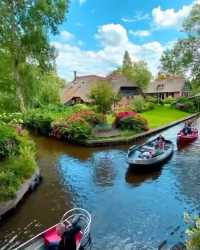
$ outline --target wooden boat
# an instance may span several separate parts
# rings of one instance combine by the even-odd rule
[[[89,212],[81,208],[74,208],[65,213],[61,219],[60,223],[62,223],[67,228],[72,225],[77,224],[81,227],[81,231],[78,232],[75,237],[76,243],[76,250],[80,250],[79,249],[84,247],[90,243],[90,238],[91,220],[91,216]],[[55,242],[59,242],[61,238],[60,237],[57,232],[57,228],[58,224],[57,224],[52,227],[39,234],[21,245],[14,249],[17,250],[45,250],[48,248],[49,244]]]
[[[196,129],[192,129],[192,133],[190,134],[185,135],[181,130],[177,135],[177,144],[181,146],[181,145],[185,145],[194,141],[198,138],[198,130]]]
[[[170,157],[173,153],[174,149],[173,144],[170,140],[165,140],[164,148],[161,150],[159,149],[155,149],[156,141],[156,139],[139,146],[135,146],[131,147],[128,151],[128,162],[132,170],[141,171],[151,171],[162,166],[163,163],[170,158]],[[154,151],[154,154],[150,155],[152,156],[148,158],[143,158],[144,152],[148,152],[150,151]]]

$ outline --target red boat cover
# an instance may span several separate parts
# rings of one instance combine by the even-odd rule
[[[45,232],[43,237],[44,239],[45,245],[47,246],[51,243],[58,242],[62,239],[61,238],[57,233],[56,226],[50,229]],[[81,240],[83,235],[82,232],[78,232],[76,235],[76,242],[77,246],[79,244]]]

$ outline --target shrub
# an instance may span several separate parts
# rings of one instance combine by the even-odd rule
[[[132,130],[136,132],[139,132],[144,131],[148,129],[147,126],[146,122],[138,117],[137,116],[133,117],[134,116],[128,116],[130,117],[126,117],[120,120],[118,127],[122,129],[123,130]]]
[[[148,101],[147,101],[142,97],[140,96],[138,96],[134,98],[131,104],[132,104],[133,111],[134,109],[135,111],[140,113],[146,111],[154,109],[155,105],[154,102]]]
[[[84,120],[85,119],[80,118],[72,122],[68,123],[68,127],[65,129],[69,140],[79,140],[86,139],[90,137],[92,133],[92,129],[89,123]]]
[[[146,96],[145,99],[147,102],[152,102],[150,103],[157,104],[158,102],[158,98],[156,97],[150,96]]]
[[[180,97],[177,101],[175,107],[178,109],[183,111],[192,113],[197,111],[197,107],[195,105],[194,101],[191,99],[186,98],[188,97]]]
[[[176,99],[170,96],[168,97],[167,98],[163,100],[163,104],[166,104],[173,105],[174,102],[175,104],[176,100]]]
[[[4,113],[0,114],[0,121],[13,124],[23,124],[23,114],[19,112],[15,112],[17,113]]]
[[[185,220],[188,225],[189,225],[189,229],[187,229],[186,234],[187,234],[186,247],[187,250],[199,250],[200,248],[200,219],[199,217],[195,217],[188,214],[185,214]]]
[[[104,123],[105,118],[104,115],[100,114],[97,114],[93,111],[87,110],[82,110],[79,112],[77,112],[73,114],[68,118],[68,122],[70,123],[72,121],[78,119],[76,118],[81,118],[88,122],[91,126],[95,126],[95,125]]]
[[[15,129],[5,124],[0,123],[0,159],[8,157],[17,153],[17,147],[18,143],[16,134]]]
[[[18,134],[15,128],[8,124],[4,124],[0,123],[0,157],[1,158],[0,165],[0,201],[5,201],[9,199],[14,198],[16,192],[25,179],[29,178],[37,167],[35,156],[36,152],[35,148],[35,144],[31,141],[28,135],[24,130],[23,133]]]
[[[141,96],[138,96],[134,97],[134,98],[132,102],[132,105],[133,109],[137,112],[142,112],[143,110],[144,104],[145,106],[145,102],[144,98],[140,97]]]
[[[92,127],[95,127],[96,125],[103,124],[105,120],[105,116],[101,114],[97,114],[93,111],[89,110],[82,110],[78,112],[77,112],[66,118],[59,119],[51,123],[52,132],[51,134],[58,139],[61,138],[73,140],[78,139],[85,139],[89,137],[91,135]]]
[[[116,119],[115,123],[116,127],[121,129],[124,130],[134,130],[135,132],[139,132],[143,131],[148,130],[147,120],[140,115],[135,112],[121,112],[116,115]]]

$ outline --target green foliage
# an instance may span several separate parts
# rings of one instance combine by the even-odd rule
[[[142,112],[154,109],[155,105],[153,102],[149,102],[149,101],[147,102],[144,98],[140,96],[136,96],[131,103],[131,105],[134,111],[135,109],[135,111],[140,113]]]
[[[58,30],[57,26],[64,21],[65,14],[68,7],[68,0],[56,1],[52,0],[46,1],[32,1],[31,4],[27,1],[22,1],[12,0],[14,1],[0,0],[0,55],[1,59],[0,66],[0,85],[1,91],[0,106],[7,111],[15,111],[19,110],[24,111],[28,107],[35,105],[35,102],[48,102],[57,99],[56,88],[56,84],[54,84],[55,89],[53,93],[53,84],[55,79],[50,72],[55,71],[55,58],[56,54],[55,49],[49,42],[49,37],[50,33],[57,34]]]
[[[148,130],[147,121],[142,117],[138,115],[134,115],[136,116],[128,116],[121,119],[120,120],[117,125],[117,127],[123,130],[132,130],[136,132],[140,132]]]
[[[94,102],[97,107],[99,113],[104,113],[104,114],[111,110],[112,106],[114,103],[116,99],[116,95],[113,90],[111,84],[108,82],[102,81],[98,81],[95,86],[91,89],[90,97]]]
[[[177,99],[176,104],[176,108],[183,111],[191,113],[197,112],[197,108],[193,99],[190,99],[186,97],[181,97]]]
[[[16,133],[14,129],[13,128],[1,123],[0,126],[0,160],[3,158],[10,157],[11,155],[15,155],[17,152],[18,147],[17,146],[18,143]]]
[[[83,119],[77,119],[76,121],[69,123],[68,124],[68,128],[67,126],[66,130],[68,137],[69,140],[78,140],[87,139],[91,136],[92,132],[92,128],[91,128],[90,124]]]
[[[199,53],[200,49],[200,45],[199,41],[200,37],[200,4],[195,4],[192,9],[190,14],[186,19],[183,26],[183,30],[186,34],[185,38],[179,40],[175,43],[174,47],[170,50],[166,50],[163,54],[161,60],[162,67],[162,71],[167,73],[174,74],[179,74],[181,73],[190,72],[191,74],[192,81],[199,82],[200,80],[200,58]]]
[[[168,97],[164,100],[163,99],[163,104],[167,104],[172,105],[176,102],[176,99],[170,96]]]
[[[200,250],[200,218],[198,217],[192,216],[188,214],[185,214],[184,217],[185,217],[185,221],[188,225],[188,229],[186,231],[187,238],[186,243],[186,249],[189,250]]]
[[[9,142],[9,145],[5,143],[4,144],[0,143],[0,150],[1,154],[0,158],[0,202],[5,201],[14,197],[21,184],[23,183],[25,179],[29,178],[37,167],[35,156],[36,152],[34,143],[30,139],[28,135],[25,131],[21,134],[17,134],[15,128],[7,124],[0,123],[0,137],[2,142]],[[1,157],[3,151],[3,158]]]
[[[40,133],[44,134],[45,135],[50,135],[51,131],[51,123],[57,119],[62,118],[66,118],[70,116],[74,111],[74,107],[66,107],[62,105],[49,105],[39,108],[30,110],[25,113],[23,117],[24,123],[28,128],[34,129]]]
[[[128,52],[126,51],[124,55],[123,63],[122,67],[117,70],[116,72],[119,72],[125,76],[131,81],[136,84],[143,89],[145,89],[148,85],[152,77],[151,73],[148,69],[147,64],[143,61],[136,62],[132,62],[130,56]]]

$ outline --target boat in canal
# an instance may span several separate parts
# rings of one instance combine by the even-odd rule
[[[191,133],[189,134],[184,134],[182,130],[178,132],[180,133],[177,134],[177,143],[179,146],[183,146],[193,142],[194,141],[198,138],[198,130],[194,128],[193,128]]]
[[[151,171],[160,168],[164,162],[165,162],[172,156],[174,149],[173,143],[169,140],[165,140],[164,146],[162,150],[160,149],[156,149],[155,144],[156,146],[156,139],[153,140],[148,142],[142,145],[136,146],[132,146],[128,151],[128,162],[132,170],[144,172],[145,171]],[[153,152],[153,154],[150,153]]]
[[[89,245],[90,245],[90,241],[91,217],[90,213],[86,210],[81,208],[74,208],[65,213],[61,219],[59,223],[44,231],[16,248],[14,249],[17,250],[46,250],[50,244],[57,242],[59,242],[61,239],[58,232],[58,226],[63,225],[67,231],[68,228],[76,227],[77,225],[82,229],[76,233],[75,238],[76,246],[76,250],[83,249],[87,248],[85,247]]]

